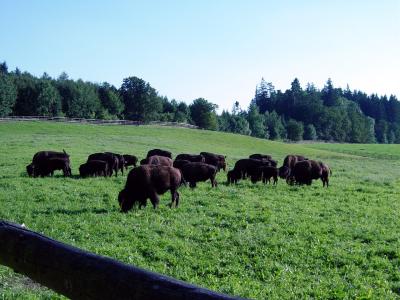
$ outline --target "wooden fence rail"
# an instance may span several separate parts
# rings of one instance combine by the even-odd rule
[[[217,300],[240,299],[208,290],[162,275],[122,263],[112,259],[96,255],[62,243],[9,222],[0,220],[0,263],[13,269],[17,272],[21,273],[65,296],[75,299],[135,299],[140,300],[169,299],[188,300],[213,299]]]
[[[8,116],[0,118],[0,121],[52,121],[57,122],[80,123],[84,123],[100,125],[133,125],[137,126],[142,125],[148,125],[171,126],[198,129],[199,127],[191,124],[175,122],[153,121],[146,123],[140,121],[122,120],[112,120],[92,119],[76,118],[58,117],[36,116]]]

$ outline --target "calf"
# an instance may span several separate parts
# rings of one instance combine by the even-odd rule
[[[91,160],[83,164],[79,167],[80,177],[95,176],[102,176],[107,177],[108,173],[108,166],[107,162],[100,160]]]
[[[186,164],[182,167],[181,172],[185,182],[189,182],[189,186],[192,188],[196,187],[197,182],[205,181],[210,179],[212,187],[216,187],[217,183],[215,179],[217,171],[217,168],[211,165],[205,163],[197,162],[191,162]]]
[[[233,169],[227,172],[227,183],[230,184],[237,184],[237,183],[241,178],[242,176],[240,171]]]
[[[107,165],[108,172],[108,176],[110,176],[111,177],[113,173],[114,170],[116,178],[117,176],[117,175],[119,167],[119,162],[118,158],[114,155],[109,153],[96,153],[89,155],[87,160],[88,162],[92,160],[101,160],[107,162],[108,166]]]
[[[123,156],[125,163],[125,167],[127,171],[128,167],[128,166],[132,166],[136,167],[137,163],[138,160],[136,156],[132,155],[130,155],[124,154]]]
[[[276,167],[270,166],[263,166],[265,167],[261,167],[262,171],[262,179],[264,184],[269,183],[271,182],[271,178],[273,178],[273,184],[276,185],[278,181],[278,170]]]

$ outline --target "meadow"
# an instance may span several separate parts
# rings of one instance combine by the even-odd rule
[[[144,126],[106,126],[42,122],[0,123],[0,218],[22,224],[33,230],[71,245],[220,292],[252,299],[283,299],[306,298],[333,299],[397,299],[400,295],[400,145],[322,144],[288,144],[226,133],[179,128]],[[196,189],[180,187],[181,205],[175,209],[169,209],[170,194],[162,195],[159,209],[153,210],[150,205],[141,210],[133,210],[126,214],[120,213],[116,197],[125,184],[127,175],[109,178],[78,179],[78,168],[90,153],[108,151],[136,155],[142,159],[151,148],[169,149],[174,154],[208,151],[227,155],[228,166],[232,167],[235,161],[254,153],[270,154],[281,164],[286,154],[302,154],[328,163],[333,171],[330,188],[323,188],[321,181],[315,181],[312,186],[289,186],[281,180],[276,187],[242,181],[236,186],[226,186],[226,172],[218,173],[218,188],[212,188],[209,182],[199,184]],[[65,179],[59,172],[53,178],[29,178],[24,170],[35,152],[42,150],[59,150],[66,149],[71,158],[73,177]],[[63,297],[0,265],[0,299],[50,299]]]

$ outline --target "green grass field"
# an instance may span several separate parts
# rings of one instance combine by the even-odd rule
[[[28,228],[69,244],[217,291],[248,298],[265,299],[319,298],[324,299],[387,299],[400,298],[400,145],[298,144],[287,144],[224,133],[177,128],[104,126],[34,122],[20,123],[0,123],[0,218],[25,224]],[[328,163],[334,172],[328,190],[318,181],[307,187],[288,186],[282,181],[275,187],[243,181],[236,186],[225,186],[226,174],[222,171],[218,176],[219,187],[213,189],[209,183],[200,183],[195,190],[182,187],[180,208],[169,209],[170,194],[162,196],[159,208],[155,211],[148,205],[146,209],[132,211],[127,214],[120,213],[116,198],[125,183],[126,175],[112,178],[63,178],[59,172],[54,178],[28,178],[24,169],[38,150],[65,150],[70,154],[73,174],[78,174],[78,168],[90,153],[106,151],[134,154],[142,159],[148,150],[156,147],[171,150],[174,154],[207,151],[226,154],[230,168],[237,159],[256,153],[270,153],[281,164],[286,154],[302,154]],[[55,298],[59,296],[0,265],[0,299],[30,299]]]

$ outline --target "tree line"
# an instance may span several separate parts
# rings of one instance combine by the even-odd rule
[[[329,78],[322,90],[309,83],[304,89],[297,78],[292,81],[290,89],[284,91],[276,90],[272,83],[266,82],[263,78],[256,88],[256,93],[247,109],[242,109],[238,102],[234,103],[231,111],[224,110],[219,116],[216,111],[218,106],[203,98],[194,99],[189,105],[160,95],[149,83],[138,77],[126,77],[119,88],[105,82],[100,84],[80,80],[71,80],[65,72],[55,79],[45,73],[39,78],[27,72],[22,72],[17,68],[10,72],[5,61],[0,66],[0,116],[16,115],[61,116],[83,118],[114,119],[125,119],[145,122],[154,121],[165,121],[189,123],[205,129],[230,132],[275,140],[319,140],[356,143],[400,143],[400,103],[395,96],[368,95],[361,91],[351,91],[348,87],[344,90],[340,88],[335,88]]]

